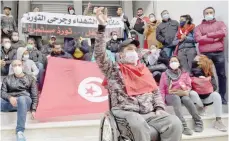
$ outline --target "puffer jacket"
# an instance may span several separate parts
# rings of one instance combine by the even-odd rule
[[[31,75],[25,74],[25,76],[21,78],[16,78],[14,74],[12,75],[6,76],[3,80],[1,90],[1,98],[8,101],[11,96],[16,97],[24,96],[28,96],[31,97],[32,101],[31,110],[37,111],[36,110],[38,102],[38,91],[36,81]]]
[[[12,49],[18,49],[20,47],[25,47],[26,46],[24,41],[20,40],[16,42],[14,41],[12,41],[11,45]]]
[[[10,65],[12,61],[16,59],[16,50],[11,48],[10,49],[7,53],[5,52],[4,47],[2,47],[0,57],[1,55],[1,60],[4,60],[8,66],[9,65]]]
[[[113,53],[117,53],[119,51],[120,45],[121,44],[120,41],[111,39],[111,40],[106,43],[106,48],[112,52]]]
[[[195,48],[195,44],[196,42],[194,38],[194,32],[193,31],[189,33],[186,37],[183,42],[180,43],[179,42],[179,39],[177,37],[177,35],[176,35],[174,40],[173,43],[174,46],[178,45],[178,42],[179,44],[179,48],[179,49],[188,48]]]
[[[175,20],[168,19],[170,20],[166,22],[164,21],[157,26],[156,33],[156,39],[163,44],[164,47],[168,47],[173,46],[172,43],[176,35],[178,29],[179,23]]]
[[[38,62],[43,63],[44,61],[42,53],[36,48],[31,49],[33,50],[29,50],[28,49],[29,53],[30,58],[28,58],[34,61],[34,62]]]
[[[12,32],[13,31],[18,31],[15,20],[14,19],[12,15],[6,16],[7,15],[2,15],[1,18],[1,29],[7,29],[7,30]]]
[[[203,20],[202,23],[195,28],[195,39],[199,44],[199,49],[200,53],[217,52],[224,51],[224,39],[223,39],[226,35],[227,34],[227,30],[226,26],[223,21],[216,21],[215,19],[210,21]],[[216,39],[219,39],[217,42]]]

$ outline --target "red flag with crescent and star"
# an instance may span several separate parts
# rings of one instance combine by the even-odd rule
[[[36,119],[40,120],[49,118],[67,116],[88,114],[103,113],[108,109],[108,94],[106,89],[102,86],[102,82],[104,78],[96,63],[91,62],[74,60],[59,58],[50,57],[48,60],[48,65],[44,84],[42,92],[39,99],[39,102],[36,113]]]

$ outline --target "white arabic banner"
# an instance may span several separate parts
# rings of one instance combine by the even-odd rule
[[[98,27],[98,22],[95,16],[89,16],[77,15],[61,14],[57,13],[39,12],[30,12],[25,14],[24,14],[21,20],[22,25],[23,23],[27,23],[36,24],[42,24],[59,25],[68,26],[87,27]],[[108,19],[108,26],[107,24],[106,28],[123,28],[124,30],[124,24],[121,18],[113,18],[113,17]]]

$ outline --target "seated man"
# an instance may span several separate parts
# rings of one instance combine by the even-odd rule
[[[12,42],[11,47],[12,45],[12,49],[18,49],[20,47],[25,47],[25,45],[24,41],[20,40],[19,39],[19,33],[15,31],[13,32],[12,33],[11,40]]]
[[[11,63],[15,58],[16,60],[16,50],[14,49],[12,49],[11,44],[11,42],[9,38],[8,37],[4,37],[2,40],[2,47],[0,56],[1,58],[1,76],[5,76],[8,75],[9,71],[9,67]]]
[[[104,74],[107,80],[107,88],[111,96],[111,100],[112,112],[115,116],[126,120],[133,134],[135,141],[151,141],[152,139],[151,132],[156,130],[160,135],[161,141],[180,141],[182,133],[182,127],[181,123],[178,118],[174,115],[170,115],[164,111],[165,109],[165,105],[162,98],[155,81],[152,77],[152,75],[148,69],[143,65],[138,62],[138,55],[136,49],[139,44],[138,40],[126,40],[121,44],[120,53],[121,58],[119,63],[114,63],[108,59],[106,52],[105,35],[106,16],[102,12],[103,8],[99,8],[96,13],[97,20],[99,21],[98,34],[97,32],[96,40],[95,49],[94,49],[96,61],[99,67]],[[135,81],[133,84],[133,79]]]
[[[52,49],[51,56],[54,57],[64,58],[68,59],[72,59],[73,58],[72,55],[71,55],[63,50],[61,44],[57,43],[55,45],[54,43],[54,48]]]
[[[51,36],[48,44],[43,46],[41,50],[42,54],[44,54],[46,56],[50,55],[50,53],[51,53],[55,43],[56,43],[56,36]]]
[[[31,110],[32,114],[33,119],[34,118],[36,109],[37,107],[38,99],[38,95],[37,97],[38,92],[37,88],[36,81],[33,77],[24,73],[23,74],[22,63],[20,60],[14,60],[12,63],[14,74],[8,76],[3,80],[1,90],[1,111],[4,112],[9,112],[17,110],[17,125],[16,129],[17,137],[17,141],[25,141],[25,137],[24,137],[23,133],[25,129],[25,126],[27,111]]]
[[[29,59],[33,60],[38,68],[39,69],[38,80],[39,85],[39,89],[41,89],[43,85],[44,73],[45,71],[44,66],[46,58],[47,57],[43,56],[41,52],[36,48],[36,44],[34,43],[36,43],[34,38],[29,38],[28,40],[27,47],[26,45],[27,50],[29,53]]]

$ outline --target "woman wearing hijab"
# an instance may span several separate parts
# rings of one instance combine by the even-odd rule
[[[201,113],[205,113],[206,106],[211,105],[213,102],[214,111],[216,116],[216,120],[213,125],[213,127],[220,131],[226,132],[227,130],[226,126],[223,123],[221,119],[222,113],[222,102],[220,94],[216,91],[217,89],[217,85],[213,72],[212,67],[213,69],[213,63],[207,56],[203,55],[198,55],[193,62],[192,69],[192,75],[193,73],[192,82],[192,90],[190,93],[190,97],[197,106]]]
[[[162,74],[160,82],[160,90],[167,104],[173,106],[175,113],[180,120],[181,120],[183,127],[183,134],[187,135],[191,135],[193,134],[192,130],[188,128],[187,124],[182,114],[182,110],[181,109],[182,105],[181,102],[186,107],[194,120],[194,131],[197,132],[202,132],[203,130],[203,123],[193,102],[189,97],[189,93],[191,89],[191,78],[190,78],[188,73],[182,71],[179,67],[180,67],[180,63],[177,57],[172,57],[170,60],[169,69],[168,69]]]
[[[192,62],[195,57],[197,53],[195,43],[196,43],[194,37],[194,30],[195,26],[196,25],[192,24],[192,19],[190,15],[184,15],[180,17],[180,25],[178,29],[177,33],[173,42],[173,45],[177,46],[174,52],[174,55],[177,55],[180,61],[182,69],[188,72],[190,72],[192,67]]]
[[[149,16],[149,21],[144,31],[144,34],[146,38],[148,47],[151,47],[153,45],[159,48],[163,47],[162,46],[162,45],[158,40],[157,42],[156,35],[156,30],[157,26],[161,23],[160,22],[159,20],[156,20],[156,18],[154,14],[152,12]]]

